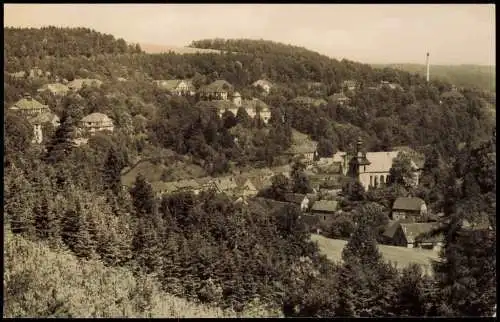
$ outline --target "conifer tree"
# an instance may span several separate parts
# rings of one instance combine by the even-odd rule
[[[40,199],[39,204],[35,207],[34,212],[36,231],[39,238],[48,240],[52,242],[56,242],[59,237],[59,224],[57,216],[51,208],[49,204],[49,198],[47,195],[43,194]]]
[[[74,121],[68,110],[64,109],[63,114],[60,120],[60,125],[56,130],[50,142],[48,143],[46,157],[45,156],[46,161],[52,164],[65,160],[67,158],[73,147]]]
[[[152,214],[154,210],[155,206],[154,194],[151,185],[146,181],[145,177],[140,173],[136,178],[134,185],[130,191],[132,197],[133,203],[137,216],[142,216]]]
[[[104,162],[103,177],[104,185],[106,189],[110,189],[116,196],[120,193],[122,185],[121,184],[121,172],[125,165],[123,158],[120,157],[118,151],[112,146],[108,151],[107,157],[105,163]]]

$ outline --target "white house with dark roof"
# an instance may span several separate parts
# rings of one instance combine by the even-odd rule
[[[201,99],[206,100],[228,100],[228,97],[233,93],[234,87],[228,82],[224,80],[217,80],[208,85],[203,86],[199,89],[199,95]]]
[[[179,96],[184,95],[191,96],[195,95],[195,88],[190,80],[175,79],[173,80],[159,80],[153,81],[156,85],[170,92],[171,94]]]
[[[358,86],[358,82],[355,80],[346,80],[342,82],[342,88],[345,88],[350,91],[354,91],[356,90]]]
[[[113,132],[114,128],[113,121],[106,115],[102,113],[93,113],[88,115],[81,119],[79,123],[79,127],[86,132],[90,133],[94,133],[100,131],[108,131]]]
[[[412,197],[398,197],[395,201],[392,207],[392,213],[391,215],[393,220],[398,220],[402,222],[419,222],[427,220],[427,207],[425,201],[420,198]]]
[[[392,245],[396,246],[400,246],[408,248],[422,248],[438,250],[443,246],[443,235],[431,235],[432,231],[437,228],[437,223],[407,223],[395,222],[390,232],[386,230],[385,236],[388,237]]]
[[[252,118],[256,117],[258,115],[266,125],[269,121],[271,116],[271,112],[269,106],[265,103],[259,99],[255,98],[250,99],[252,100],[242,100],[241,102],[241,106],[244,107],[248,115]]]
[[[29,117],[38,115],[44,113],[51,112],[48,106],[43,104],[32,98],[30,94],[25,94],[23,98],[16,102],[10,109],[11,110],[19,113],[22,115]]]
[[[78,91],[79,90],[84,86],[92,86],[99,87],[101,86],[103,82],[102,81],[97,79],[82,78],[80,79],[75,79],[67,84],[67,86],[70,90],[74,91]]]
[[[54,95],[62,96],[66,95],[69,91],[70,89],[66,85],[59,83],[49,83],[51,84],[46,84],[37,90],[37,92],[45,92],[47,91]]]

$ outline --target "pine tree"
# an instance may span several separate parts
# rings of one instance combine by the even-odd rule
[[[112,146],[108,151],[107,157],[105,163],[104,162],[103,177],[104,185],[106,189],[110,189],[117,196],[120,192],[122,187],[121,182],[121,172],[125,165],[125,163],[122,157],[120,157],[118,151]]]
[[[71,151],[74,145],[73,143],[74,121],[68,111],[64,108],[63,113],[60,122],[60,124],[50,142],[48,143],[46,157],[45,156],[46,161],[52,164],[65,160]]]
[[[130,192],[133,200],[133,204],[137,215],[140,216],[148,215],[153,213],[155,206],[154,194],[151,185],[146,181],[145,177],[140,173],[136,178],[134,185],[131,189]]]
[[[89,259],[94,257],[95,251],[95,242],[92,238],[90,230],[93,228],[82,209],[81,205],[77,202],[75,209],[67,211],[63,219],[62,228],[62,237],[64,242],[77,256]]]
[[[51,208],[49,204],[49,197],[46,195],[42,195],[40,199],[39,204],[35,207],[34,212],[36,231],[39,238],[48,240],[52,242],[56,242],[59,238],[59,224],[57,216]]]

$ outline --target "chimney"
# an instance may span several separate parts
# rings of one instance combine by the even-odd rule
[[[24,96],[24,98],[30,101],[32,100],[32,98],[30,94],[29,93],[25,93]]]
[[[430,62],[429,53],[427,53],[426,58],[426,79],[428,83],[430,79]]]

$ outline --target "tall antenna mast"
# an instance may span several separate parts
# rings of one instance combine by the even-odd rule
[[[426,60],[426,79],[428,83],[430,79],[430,61],[429,54],[427,51]]]

